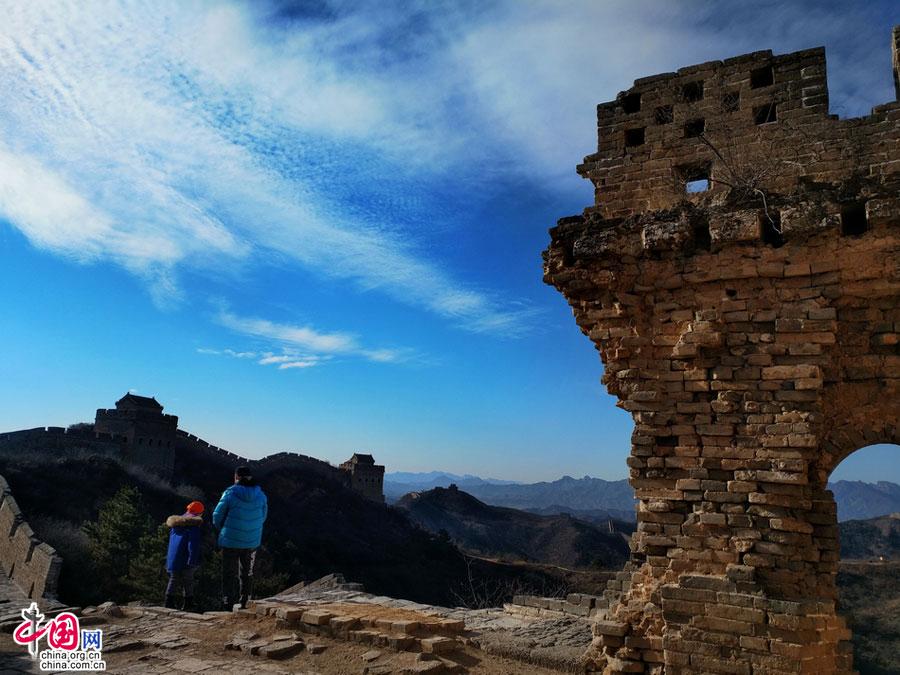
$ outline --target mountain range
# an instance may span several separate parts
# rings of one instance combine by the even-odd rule
[[[425,491],[454,484],[489,505],[509,507],[544,515],[567,513],[576,517],[593,522],[602,522],[609,518],[628,520],[635,520],[635,502],[632,489],[626,480],[608,481],[587,476],[577,479],[566,475],[555,481],[526,484],[492,478],[483,478],[467,474],[461,476],[444,472],[424,473],[395,473],[386,475],[384,491],[388,502],[395,502],[407,493]],[[838,516],[840,521],[872,518],[900,511],[900,485],[883,481],[876,483],[840,480],[829,484],[838,505]]]
[[[491,506],[454,486],[407,494],[394,505],[408,514],[411,520],[430,532],[443,535],[465,550],[488,557],[556,565],[569,569],[615,569],[623,565],[629,554],[628,537],[634,529],[634,523],[608,520],[602,528],[567,515],[539,515],[511,508]]]

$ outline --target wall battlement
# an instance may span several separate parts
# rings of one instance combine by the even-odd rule
[[[18,506],[5,479],[0,475],[0,566],[3,572],[18,585],[27,597],[35,600],[46,599],[54,601],[62,559],[51,546],[37,539]]]
[[[678,71],[639,79],[615,100],[598,105],[598,152],[587,156],[577,171],[595,185],[596,205],[585,211],[610,221],[648,212],[673,208],[686,199],[694,202],[723,197],[728,188],[743,182],[777,195],[796,191],[801,177],[807,182],[842,183],[852,178],[875,179],[898,170],[887,146],[897,141],[895,131],[900,121],[900,102],[878,105],[868,117],[844,120],[828,114],[825,50],[818,48],[782,55],[764,51],[683,68]],[[709,191],[686,194],[686,182],[711,180]],[[896,78],[900,33],[895,29],[893,43]]]

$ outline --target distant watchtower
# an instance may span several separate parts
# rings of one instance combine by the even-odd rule
[[[178,416],[163,414],[163,406],[153,398],[139,396],[129,393],[116,402],[116,409],[97,409],[94,428],[96,435],[106,434],[119,439],[125,443],[126,456],[131,460],[165,476],[171,476],[174,469],[174,450],[178,420]]]
[[[350,459],[340,465],[341,470],[348,472],[351,489],[374,501],[384,502],[383,485],[385,467],[381,465],[376,465],[373,455],[354,453]]]

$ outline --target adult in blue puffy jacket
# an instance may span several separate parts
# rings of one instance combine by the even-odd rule
[[[213,513],[213,523],[218,532],[218,544],[222,551],[222,588],[224,608],[227,612],[233,609],[235,602],[239,601],[242,608],[246,608],[251,592],[251,585],[256,552],[261,540],[263,525],[267,515],[267,497],[254,480],[249,467],[242,466],[235,469],[234,484],[225,490]]]
[[[166,566],[169,575],[169,579],[165,595],[165,607],[176,608],[176,593],[180,590],[183,594],[183,601],[180,608],[186,611],[194,611],[194,574],[201,562],[203,512],[205,507],[198,500],[189,503],[184,514],[170,516],[165,523],[170,529]]]

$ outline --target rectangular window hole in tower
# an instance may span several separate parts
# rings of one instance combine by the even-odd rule
[[[672,105],[664,105],[655,108],[654,115],[655,124],[659,125],[669,124],[674,121],[674,113]]]
[[[708,163],[699,164],[677,167],[678,175],[684,184],[686,193],[691,194],[708,191],[711,187],[711,165]]]
[[[774,73],[772,65],[768,65],[763,67],[752,70],[750,76],[750,84],[752,89],[764,87],[772,85],[774,82]]]
[[[624,112],[629,114],[639,112],[641,108],[641,93],[632,93],[623,97],[622,102],[622,107]]]
[[[702,100],[704,95],[704,88],[702,79],[697,81],[690,82],[683,85],[682,90],[682,97],[685,102],[694,102]]]
[[[687,121],[684,126],[684,137],[689,138],[698,137],[704,133],[705,129],[705,120],[702,118]]]
[[[708,218],[695,218],[692,223],[693,244],[695,250],[704,250],[709,251],[711,248],[711,236]]]
[[[660,436],[656,438],[657,446],[666,447],[676,447],[678,444],[678,436],[671,435],[669,436]]]
[[[863,234],[868,230],[868,225],[865,206],[865,202],[854,202],[843,206],[841,210],[841,231],[843,236],[858,236]]]
[[[754,121],[756,125],[760,125],[777,121],[777,107],[776,103],[773,102],[753,108]]]
[[[689,194],[693,194],[705,192],[710,189],[710,182],[708,178],[706,179],[696,179],[687,181],[685,185],[685,191]]]
[[[770,209],[759,214],[759,218],[761,237],[764,243],[776,248],[781,247],[784,243],[784,239],[781,224],[780,212]]]
[[[724,95],[722,101],[721,108],[723,112],[735,112],[739,110],[740,106],[740,92],[729,92]]]
[[[645,141],[645,129],[643,128],[627,129],[625,132],[625,147],[633,147],[643,145]]]

